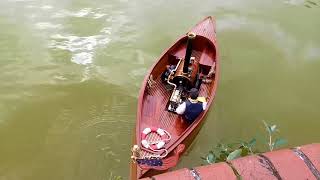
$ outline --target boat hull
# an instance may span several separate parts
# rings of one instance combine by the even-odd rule
[[[171,133],[172,139],[165,146],[169,153],[163,161],[167,162],[161,168],[156,168],[142,169],[135,163],[131,162],[130,171],[130,176],[132,180],[146,177],[150,177],[164,172],[168,169],[174,167],[182,155],[192,143],[196,137],[204,123],[208,110],[214,99],[218,83],[219,75],[219,64],[215,30],[215,23],[212,17],[208,17],[192,28],[189,32],[195,32],[197,36],[194,42],[195,49],[192,51],[192,55],[200,64],[203,74],[207,75],[212,71],[216,72],[210,83],[206,84],[203,83],[200,88],[200,96],[203,96],[207,98],[208,107],[191,125],[181,122],[181,116],[167,111],[166,106],[171,94],[166,89],[160,78],[161,73],[165,70],[166,65],[179,63],[174,60],[185,56],[187,35],[185,35],[179,38],[170,48],[165,51],[152,67],[146,76],[141,87],[138,102],[138,107],[136,125],[133,137],[133,144],[141,145],[141,132],[148,127],[156,127],[164,129]],[[142,156],[146,157],[151,153],[145,150],[144,149]],[[148,82],[151,79],[156,85],[148,87]],[[148,139],[156,140],[157,136],[153,136]]]

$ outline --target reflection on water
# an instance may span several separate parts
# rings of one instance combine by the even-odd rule
[[[17,179],[35,180],[52,179],[107,179],[111,174],[124,176],[125,180],[129,173],[128,166],[132,129],[134,128],[137,96],[142,79],[150,66],[171,43],[198,21],[208,15],[216,16],[221,65],[221,78],[215,104],[207,118],[207,122],[192,147],[179,165],[180,168],[200,165],[202,160],[198,158],[220,140],[227,141],[249,138],[263,132],[261,120],[265,120],[280,127],[282,136],[289,140],[289,147],[318,141],[319,113],[317,109],[320,105],[318,80],[320,63],[320,37],[317,32],[320,26],[316,18],[320,14],[316,8],[306,8],[303,1],[297,0],[279,1],[225,0],[207,0],[200,2],[179,0],[174,2],[154,1],[135,1],[69,0],[65,1],[43,0],[0,0],[0,140],[2,145],[0,149],[0,179],[12,180]]]
[[[263,40],[273,44],[274,46],[278,46],[279,49],[287,56],[284,58],[289,60],[294,58],[292,57],[295,53],[298,46],[297,40],[293,37],[290,37],[290,33],[289,35],[285,30],[281,28],[280,24],[278,22],[276,23],[269,22],[269,23],[247,19],[246,17],[241,17],[234,15],[227,15],[227,16],[218,20],[219,26],[218,25],[218,30],[222,32],[225,30],[237,30],[250,32],[254,35],[258,37],[263,39]]]
[[[51,48],[70,51],[73,55],[71,59],[71,61],[75,63],[84,65],[93,63],[92,62],[94,49],[99,45],[101,46],[105,46],[110,41],[109,37],[108,37],[104,35],[98,35],[85,37],[71,36],[63,36],[59,34],[58,34],[50,36],[52,40],[49,46]]]
[[[49,22],[38,22],[40,23],[36,23],[36,25],[35,25],[37,29],[43,30],[46,29],[58,29],[62,28],[62,25],[60,24],[53,24]]]
[[[103,13],[100,13],[99,10],[101,8],[97,8],[94,12],[91,8],[83,8],[85,9],[80,9],[80,10],[76,12],[72,12],[65,10],[59,11],[55,13],[50,17],[54,18],[58,18],[73,17],[78,17],[78,18],[82,17],[86,17],[90,18],[97,19],[101,18],[107,15],[108,14]]]
[[[293,5],[300,5],[304,3],[306,1],[302,0],[288,0],[284,1],[285,3]]]

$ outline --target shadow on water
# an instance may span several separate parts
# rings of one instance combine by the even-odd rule
[[[77,84],[70,84],[61,86],[41,86],[37,87],[38,91],[35,96],[30,98],[16,108],[0,127],[0,139],[1,143],[0,154],[0,169],[1,178],[10,179],[17,177],[21,179],[101,179],[108,176],[111,170],[115,174],[127,174],[129,155],[128,157],[131,141],[130,136],[135,121],[136,105],[136,98],[129,96],[122,88],[96,81],[86,81],[88,82]]]

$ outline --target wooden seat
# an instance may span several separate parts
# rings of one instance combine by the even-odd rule
[[[198,62],[202,65],[209,66],[211,67],[212,66],[214,61],[213,62],[212,57],[215,57],[213,56],[214,54],[212,53],[215,53],[211,50],[210,52],[208,48],[205,48],[203,51],[203,53],[201,53],[200,61]]]

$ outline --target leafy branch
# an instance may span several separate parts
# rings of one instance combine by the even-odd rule
[[[257,138],[253,138],[249,141],[242,141],[234,143],[227,144],[219,143],[211,150],[209,152],[205,157],[201,157],[206,163],[211,164],[221,162],[230,161],[237,158],[255,154],[259,153],[258,152],[255,148],[255,147],[257,143]],[[288,142],[284,139],[280,138],[275,138],[276,132],[280,132],[276,125],[270,125],[264,121],[263,122],[268,135],[266,142],[269,151],[272,151],[277,148],[287,143]]]
[[[253,147],[254,147],[256,143],[256,139],[254,138],[247,142],[245,141],[241,141],[236,143],[230,144],[226,144],[218,143],[217,146],[207,154],[206,157],[200,157],[208,163],[211,164],[219,162],[229,161],[235,159],[239,157],[241,157],[254,154],[254,152]]]
[[[279,147],[287,143],[287,141],[286,140],[281,138],[277,138],[274,140],[273,141],[276,132],[279,132],[279,130],[276,125],[271,125],[267,124],[264,120],[263,122],[265,127],[267,132],[268,132],[268,144],[267,142],[270,151],[273,151],[274,149]]]

